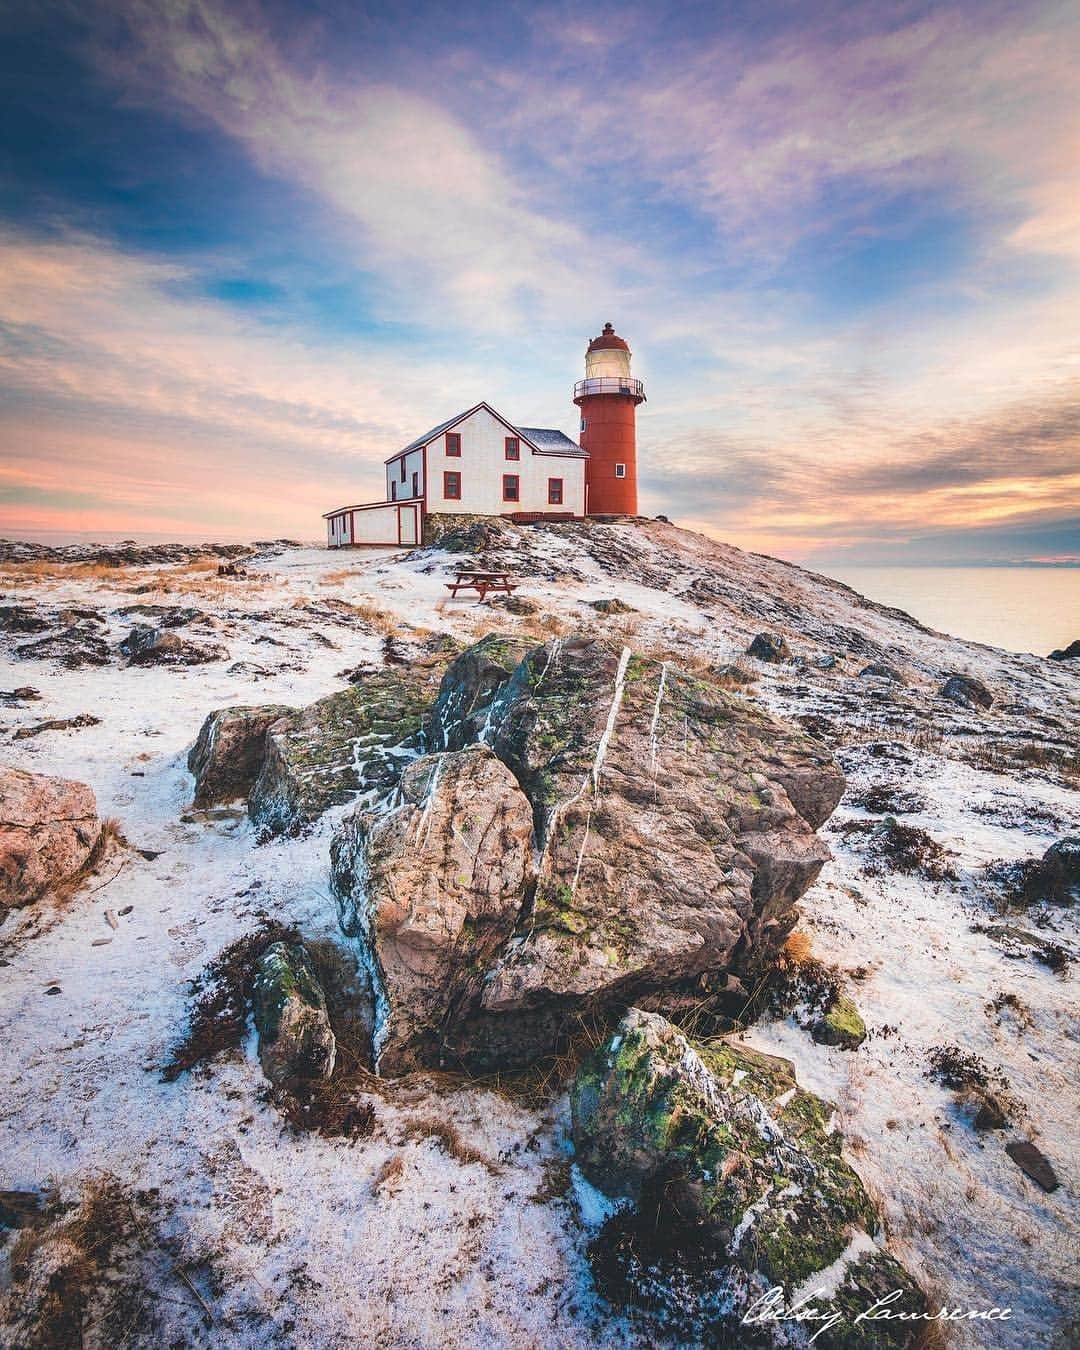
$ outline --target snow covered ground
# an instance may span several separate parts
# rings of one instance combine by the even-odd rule
[[[756,1022],[747,1041],[793,1059],[802,1084],[836,1101],[853,1164],[883,1204],[896,1253],[950,1305],[1014,1308],[1012,1320],[953,1331],[955,1345],[1065,1345],[1070,1283],[1076,1281],[1076,1003],[1069,974],[1007,951],[982,929],[996,921],[985,864],[1037,856],[1055,839],[1080,830],[1080,801],[1052,754],[1044,765],[1004,764],[971,750],[992,743],[1076,744],[1078,675],[1060,664],[935,635],[825,579],[658,523],[523,530],[501,547],[540,612],[528,617],[445,598],[455,558],[439,551],[334,553],[311,547],[269,553],[234,582],[163,565],[81,577],[64,568],[0,571],[0,604],[95,605],[106,617],[113,647],[132,625],[111,611],[131,602],[191,604],[209,613],[231,660],[179,669],[114,665],[67,670],[51,660],[17,660],[5,639],[0,687],[36,686],[42,699],[5,709],[4,761],[18,768],[85,781],[139,850],[118,853],[59,911],[43,902],[0,928],[0,1190],[54,1185],[70,1199],[90,1175],[107,1171],[137,1190],[157,1189],[157,1223],[214,1314],[210,1328],[184,1285],[162,1264],[156,1306],[171,1341],[231,1345],[584,1346],[647,1343],[649,1336],[596,1304],[584,1259],[585,1231],[570,1172],[564,1104],[538,1111],[486,1088],[410,1080],[377,1096],[374,1135],[354,1144],[291,1132],[268,1101],[255,1055],[235,1056],[163,1084],[157,1071],[185,1027],[188,982],[223,948],[265,917],[297,924],[307,935],[334,934],[337,913],[328,888],[328,845],[339,807],[304,837],[258,846],[243,812],[192,813],[186,754],[209,710],[237,703],[306,704],[342,686],[342,670],[382,660],[384,636],[446,632],[470,641],[490,631],[597,632],[675,660],[734,662],[763,628],[782,633],[805,666],[747,664],[758,678],[754,693],[784,715],[816,719],[849,773],[849,794],[823,832],[836,856],[801,904],[816,957],[847,972],[870,1036],[857,1053],[816,1045],[792,1018]],[[842,827],[868,814],[851,799],[881,783],[918,795],[918,810],[903,816],[951,850],[955,881],[867,870],[861,836]],[[1009,1131],[977,1133],[927,1069],[930,1048],[957,1043],[1005,1074],[1019,1113]],[[967,712],[937,697],[944,676],[957,670],[979,676],[996,694],[991,713]],[[1004,1153],[1013,1137],[1036,1141],[1063,1183],[1045,1194]],[[17,728],[91,712],[100,725],[12,740]],[[1076,953],[1075,913],[1057,909],[1041,935]],[[450,1121],[481,1161],[454,1156],[424,1124]],[[882,654],[908,678],[902,689],[857,673]],[[330,600],[365,607],[367,627],[334,622]],[[616,596],[635,611],[603,617],[587,602]]]

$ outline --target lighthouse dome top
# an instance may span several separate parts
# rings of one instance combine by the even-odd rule
[[[609,349],[616,349],[629,352],[629,347],[627,342],[616,334],[612,324],[609,322],[605,324],[601,335],[591,340],[587,348],[587,352]]]

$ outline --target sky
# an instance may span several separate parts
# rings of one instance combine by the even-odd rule
[[[1072,3],[745,0],[741,3],[365,3],[361,0],[123,0],[112,3],[0,0],[0,534],[56,539],[89,534],[228,539],[320,536],[324,510],[383,497],[382,460],[429,427],[484,398],[516,424],[576,428],[571,385],[583,375],[584,347],[609,319],[630,342],[649,399],[637,416],[642,509],[739,545],[812,564],[1080,561],[1080,10]]]

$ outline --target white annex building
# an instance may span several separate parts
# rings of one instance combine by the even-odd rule
[[[386,500],[337,508],[326,515],[329,547],[364,545],[410,545],[420,543],[424,518],[433,514],[581,517],[585,512],[585,451],[560,430],[514,426],[484,401],[433,428],[385,461]]]

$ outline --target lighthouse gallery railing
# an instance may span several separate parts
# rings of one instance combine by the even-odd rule
[[[611,376],[589,378],[576,382],[574,389],[574,399],[596,394],[624,394],[645,401],[643,383],[639,380]]]

